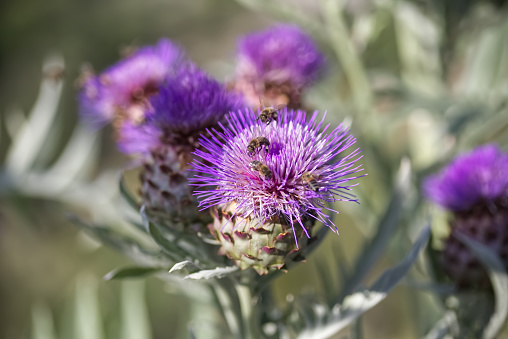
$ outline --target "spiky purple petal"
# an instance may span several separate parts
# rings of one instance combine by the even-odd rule
[[[261,225],[272,217],[284,217],[292,224],[302,224],[302,216],[308,216],[316,219],[331,227],[333,226],[327,213],[323,212],[324,202],[345,201],[357,201],[349,191],[356,185],[347,182],[358,177],[350,176],[363,170],[360,164],[355,163],[362,157],[358,148],[347,154],[342,154],[355,143],[356,139],[341,125],[328,133],[329,125],[324,126],[324,118],[318,119],[318,112],[314,112],[308,120],[305,112],[301,111],[285,110],[279,114],[279,120],[268,125],[261,124],[253,110],[233,112],[227,117],[228,127],[224,127],[223,131],[210,131],[210,138],[201,138],[200,143],[205,150],[197,150],[194,154],[201,158],[192,164],[197,174],[192,180],[195,185],[202,189],[196,192],[203,208],[236,202],[236,216],[253,216],[259,219]],[[261,150],[251,158],[246,151],[250,140],[263,135],[271,142],[268,154]],[[267,165],[274,175],[269,181],[248,166],[252,160],[257,160]],[[319,188],[317,192],[311,189],[302,179],[304,172],[310,172],[316,177]]]
[[[150,122],[162,130],[167,135],[190,136],[216,125],[218,121],[223,120],[225,114],[230,111],[240,109],[243,105],[242,97],[237,93],[229,91],[221,84],[191,63],[179,68],[174,76],[168,77],[157,95],[150,99],[153,112],[149,117]]]

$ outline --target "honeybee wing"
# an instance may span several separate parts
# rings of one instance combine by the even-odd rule
[[[286,103],[281,103],[283,104],[280,104],[275,107],[274,107],[277,111],[285,108],[287,105]]]
[[[261,95],[259,95],[259,103],[261,108],[267,107],[265,105],[265,101],[263,96]]]

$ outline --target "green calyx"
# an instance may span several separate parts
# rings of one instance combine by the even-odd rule
[[[309,241],[301,226],[295,221],[294,226],[294,231],[288,222],[282,222],[280,218],[273,218],[260,225],[257,219],[251,216],[243,217],[233,215],[237,203],[231,203],[221,208],[216,208],[213,212],[214,222],[209,225],[210,231],[222,245],[219,253],[227,256],[234,261],[243,270],[252,267],[261,275],[276,269],[284,269],[289,262],[303,260],[302,249],[306,247]],[[314,223],[310,219],[305,219],[304,224],[309,234]],[[298,243],[297,247],[293,231],[295,232]]]

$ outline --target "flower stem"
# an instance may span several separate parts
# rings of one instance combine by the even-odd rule
[[[260,318],[261,314],[260,310],[258,306],[258,297],[253,297],[251,287],[244,285],[236,284],[235,287],[239,300],[241,308],[242,317],[243,325],[244,323],[245,337],[247,339],[258,339],[262,338]]]
[[[210,285],[215,296],[217,303],[231,333],[235,339],[240,339],[244,338],[244,332],[242,320],[241,309],[236,291],[228,279],[218,279]]]

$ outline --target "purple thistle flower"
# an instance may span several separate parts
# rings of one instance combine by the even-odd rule
[[[79,96],[81,115],[96,125],[101,125],[111,121],[118,117],[136,122],[142,121],[147,107],[147,99],[158,91],[159,86],[182,56],[182,50],[167,39],[162,39],[154,46],[147,46],[139,49],[132,55],[112,66],[98,76],[89,77],[85,82]]]
[[[221,84],[191,63],[189,63],[179,68],[174,76],[167,77],[158,94],[150,99],[151,112],[148,118],[149,122],[158,127],[163,133],[164,142],[172,144],[196,144],[200,134],[208,128],[216,126],[219,121],[223,120],[226,113],[240,109],[243,105],[242,96],[236,93],[229,91]]]
[[[250,34],[240,39],[238,43],[238,61],[235,80],[233,84],[234,88],[243,93],[249,105],[253,107],[260,107],[260,98],[264,98],[262,105],[266,104],[274,106],[285,104],[290,108],[297,109],[301,108],[301,94],[302,90],[316,80],[324,65],[324,56],[320,53],[312,39],[298,27],[293,25],[279,25],[263,31]]]
[[[229,91],[214,79],[191,63],[183,64],[172,75],[167,77],[159,89],[159,92],[150,99],[150,108],[146,115],[144,123],[139,125],[127,122],[120,128],[118,142],[120,150],[128,154],[133,153],[148,154],[163,144],[168,145],[190,147],[189,152],[198,146],[198,136],[209,128],[216,126],[218,121],[223,120],[225,114],[230,111],[239,109],[242,105],[242,99],[240,95]]]
[[[230,114],[227,118],[229,127],[220,132],[214,130],[209,138],[200,139],[201,146],[207,151],[197,150],[194,154],[203,159],[192,162],[193,170],[198,173],[192,180],[194,184],[202,189],[195,192],[203,208],[232,203],[236,204],[235,215],[239,217],[255,216],[261,226],[271,218],[281,218],[287,220],[293,229],[295,221],[307,232],[302,222],[302,218],[309,217],[320,221],[330,227],[334,226],[328,215],[321,210],[326,208],[323,202],[346,201],[357,201],[349,191],[355,184],[347,184],[350,180],[358,178],[349,176],[363,170],[362,166],[354,163],[361,158],[359,148],[346,155],[341,154],[354,144],[356,139],[341,125],[327,134],[329,125],[324,126],[324,117],[319,121],[317,111],[307,121],[305,111],[286,110],[279,113],[278,120],[268,125],[259,123],[257,116],[252,110]],[[251,139],[265,136],[270,142],[268,153],[261,146],[252,156],[246,151]],[[252,161],[258,161],[267,166],[271,174],[261,171],[255,171]],[[316,181],[312,183],[302,178],[306,173],[310,173]]]
[[[478,148],[469,153],[458,156],[454,161],[439,174],[431,176],[425,180],[423,185],[424,193],[427,197],[436,203],[444,207],[454,211],[467,210],[475,204],[485,201],[492,201],[498,198],[504,197],[508,197],[508,154],[501,151],[497,145],[486,145]]]
[[[452,211],[454,216],[450,218],[450,232],[440,256],[440,261],[435,269],[441,269],[449,276],[459,289],[491,289],[490,279],[486,271],[478,259],[463,243],[458,234],[465,235],[487,246],[496,253],[503,262],[505,267],[508,267],[508,251],[507,247],[508,231],[506,227],[508,223],[508,154],[501,151],[497,145],[484,145],[468,153],[457,156],[452,163],[443,169],[441,173],[428,177],[424,182],[423,186],[424,194],[434,202]]]
[[[324,58],[317,48],[313,40],[297,26],[291,25],[278,25],[267,30],[250,34],[240,39],[238,45],[239,62],[238,67],[238,72],[242,74],[246,74],[263,82],[278,82],[280,83],[288,81],[294,85],[305,86],[309,84],[317,78],[319,72],[324,64]]]

